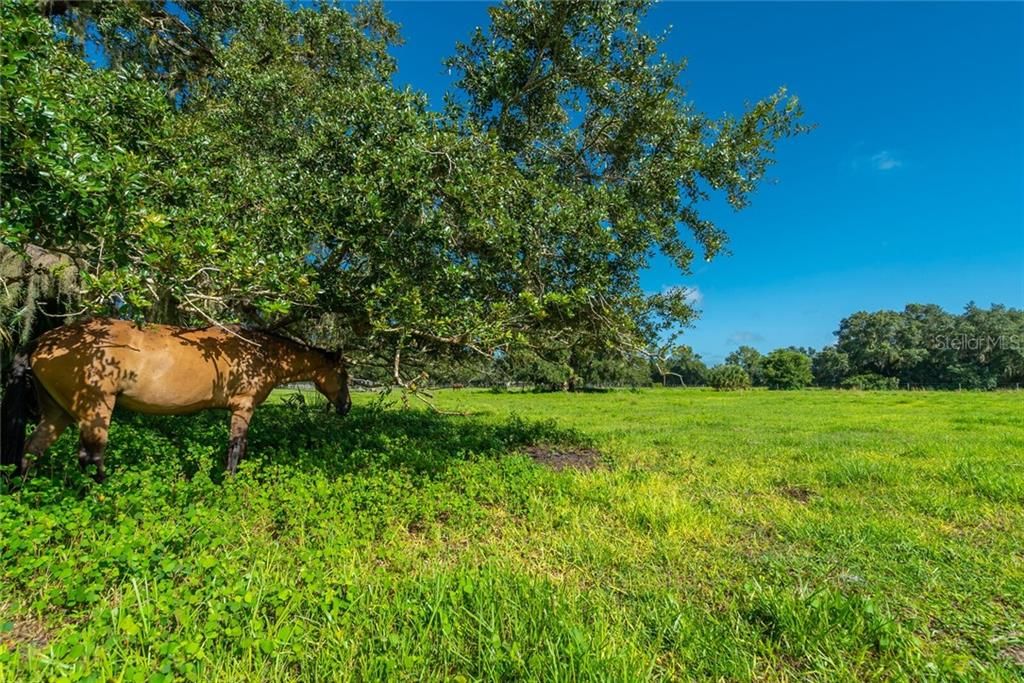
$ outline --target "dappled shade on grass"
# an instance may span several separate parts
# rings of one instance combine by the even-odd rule
[[[496,457],[542,442],[578,444],[586,440],[581,433],[557,426],[553,421],[527,421],[514,417],[499,423],[486,422],[469,416],[446,416],[420,410],[388,410],[359,405],[345,418],[321,411],[300,409],[279,405],[263,405],[255,414],[249,436],[248,468],[254,477],[263,478],[286,474],[292,468],[334,476],[396,468],[422,474],[439,474],[454,461],[483,457]],[[192,477],[201,471],[218,481],[222,480],[222,452],[227,441],[227,420],[224,411],[207,411],[187,416],[148,416],[118,411],[112,422],[108,461],[113,472],[123,471],[163,478]],[[75,458],[68,455],[69,439],[64,439],[37,467],[33,477],[80,486]]]

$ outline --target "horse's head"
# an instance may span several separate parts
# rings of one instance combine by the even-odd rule
[[[315,374],[314,381],[317,388],[335,407],[338,414],[343,416],[348,413],[352,406],[348,383],[348,375],[345,360],[340,353],[331,352],[325,354],[326,362],[322,368]]]

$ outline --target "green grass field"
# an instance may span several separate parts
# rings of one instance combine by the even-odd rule
[[[7,680],[679,680],[831,680],[916,679],[1019,680],[1024,676],[1024,395],[1008,393],[875,393],[664,390],[594,394],[501,394],[464,390],[440,393],[441,407],[474,412],[470,417],[440,417],[422,410],[375,409],[365,393],[347,418],[267,404],[256,412],[248,457],[236,479],[221,481],[227,418],[219,414],[157,419],[118,414],[112,429],[107,483],[98,487],[77,472],[73,432],[66,435],[23,489],[0,496],[0,679]],[[529,444],[595,446],[604,456],[597,469],[555,471],[521,454]]]

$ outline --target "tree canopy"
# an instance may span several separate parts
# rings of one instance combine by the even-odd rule
[[[725,360],[726,364],[736,365],[745,370],[754,386],[763,386],[762,367],[763,355],[756,349],[748,345],[742,345],[727,356]]]
[[[961,314],[952,314],[933,304],[909,304],[901,311],[859,311],[843,319],[836,331],[836,343],[817,351],[792,347],[774,352],[787,352],[787,364],[775,359],[773,373],[789,375],[787,367],[802,363],[796,356],[810,357],[814,384],[821,387],[876,389],[916,388],[947,389],[993,389],[1003,387],[1019,387],[1024,381],[1024,311],[999,305],[984,309],[970,302]],[[742,346],[725,358],[727,363],[738,364],[750,373],[754,384],[781,385],[777,379],[768,380],[767,359],[750,346]]]
[[[990,389],[1003,386],[1016,386],[1024,382],[1024,311],[995,304],[986,310],[971,302],[960,315],[949,314],[937,305],[909,304],[901,311],[858,312],[842,320],[838,329],[835,350],[847,358],[848,375],[872,375],[893,380],[901,386],[943,388],[967,388]]]
[[[708,260],[724,249],[726,234],[701,215],[701,205],[716,192],[741,209],[766,173],[777,140],[803,131],[797,100],[780,89],[736,116],[709,118],[691,104],[680,82],[684,63],[662,55],[660,39],[641,29],[647,0],[599,3],[510,0],[490,10],[491,22],[454,48],[449,65],[459,79],[442,112],[430,109],[423,94],[393,86],[390,47],[401,38],[379,2],[348,7],[328,2],[295,10],[282,1],[68,2],[13,0],[2,7],[2,243],[23,256],[31,245],[71,261],[79,274],[73,310],[187,324],[239,321],[286,330],[342,349],[359,364],[385,366],[399,385],[432,360],[523,349],[542,355],[643,348],[693,316],[683,289],[646,295],[638,275],[657,251],[669,256],[684,274],[697,253]],[[22,299],[4,305],[4,328],[14,339],[36,311]]]
[[[797,389],[805,387],[811,384],[813,380],[811,358],[804,353],[793,349],[777,349],[766,355],[762,362],[762,371],[765,384],[771,389]]]

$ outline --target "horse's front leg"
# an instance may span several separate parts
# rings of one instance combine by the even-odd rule
[[[247,402],[232,406],[229,445],[226,466],[227,472],[233,475],[237,470],[239,462],[245,454],[247,442],[247,434],[254,407],[251,402]]]

